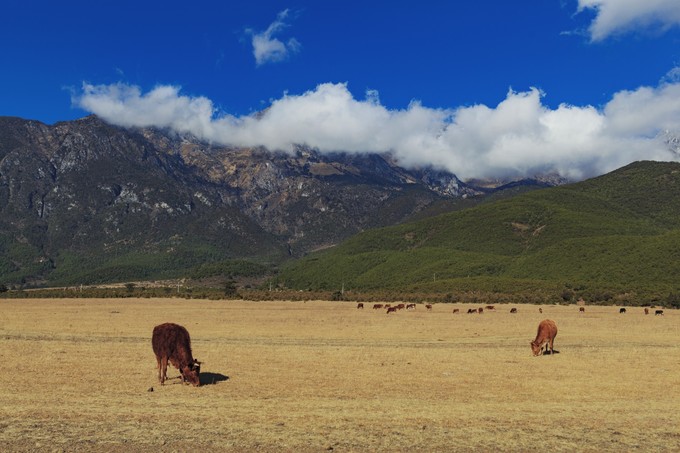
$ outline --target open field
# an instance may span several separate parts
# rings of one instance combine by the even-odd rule
[[[0,301],[0,444],[5,451],[146,451],[159,446],[163,451],[536,451],[680,451],[680,312],[665,309],[665,316],[644,315],[639,307],[620,315],[616,307],[589,307],[580,316],[576,306],[544,306],[542,315],[536,306],[517,305],[519,314],[509,314],[510,306],[497,306],[497,311],[476,315],[450,313],[455,306],[465,312],[472,305],[438,304],[428,313],[421,304],[416,311],[391,314],[342,302],[254,302],[165,299],[33,299]],[[191,334],[194,356],[203,362],[201,388],[181,385],[176,378],[161,388],[156,379],[156,364],[150,343],[152,327],[168,320],[185,325]],[[529,345],[540,319],[553,318],[559,327],[553,356],[531,357]],[[168,376],[179,375],[170,367]]]

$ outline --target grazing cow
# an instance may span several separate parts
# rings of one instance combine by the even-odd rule
[[[374,311],[376,309],[381,309],[383,308],[383,304],[374,304],[373,307]]]
[[[396,313],[397,309],[397,307],[387,307],[387,311],[386,312],[387,314],[392,313]]]
[[[663,310],[656,310],[655,313],[655,315],[662,315],[664,314]]]
[[[649,314],[649,310],[648,308],[644,308],[644,314],[647,315]]]
[[[415,310],[416,308],[416,304],[414,303],[409,303],[408,305],[407,303],[406,309],[409,310]]]
[[[479,314],[483,314],[484,309],[481,307],[479,307],[477,311]]]
[[[458,308],[454,308],[456,309],[453,309],[452,313],[454,314],[458,314],[460,310]]]
[[[390,308],[391,306],[391,304],[386,304],[385,303],[384,308]]]
[[[364,304],[362,303],[358,303],[357,305],[357,309],[364,309]]]
[[[585,313],[585,308],[583,307],[579,307],[579,313]]]
[[[431,311],[433,307],[431,304],[426,304],[425,306],[428,311]]]
[[[539,313],[543,313],[543,310],[540,306],[539,309]]]
[[[469,308],[467,312],[468,314],[477,313],[477,309],[473,309]]]
[[[401,303],[399,304],[395,307],[399,310],[401,310],[405,308],[405,304]]]
[[[545,320],[541,321],[538,327],[536,338],[530,343],[534,357],[540,355],[544,342],[546,346],[545,350],[546,354],[549,346],[552,355],[554,352],[553,345],[555,336],[557,335],[557,327],[554,321],[546,318]]]
[[[518,312],[517,308],[513,308],[515,307],[511,308],[510,313],[512,313],[513,314]]]
[[[188,331],[182,326],[172,323],[165,323],[156,326],[153,330],[152,339],[152,347],[157,359],[158,373],[158,379],[162,386],[167,378],[167,371],[168,361],[180,371],[181,378],[182,382],[187,382],[195,386],[200,386],[200,362],[192,357],[190,337]]]
[[[625,314],[626,312],[626,308],[620,308],[619,313],[621,314]]]
[[[495,310],[495,306],[493,305],[487,305],[485,308],[488,310],[493,310],[491,311]]]

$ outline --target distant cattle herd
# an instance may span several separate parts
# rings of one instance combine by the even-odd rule
[[[404,309],[411,311],[416,310],[417,304],[413,303],[406,304],[402,303],[394,305],[387,303],[388,304],[375,303],[372,308],[375,310],[385,309],[388,314],[397,312]],[[486,305],[488,306],[467,309],[467,314],[483,314],[485,310],[488,311],[497,311],[495,305]],[[433,304],[424,304],[425,309],[428,311],[433,311]],[[511,307],[509,313],[514,314],[518,313],[518,307]],[[453,308],[451,313],[456,314],[462,313],[461,312],[460,308]],[[624,307],[619,308],[619,313],[623,314],[627,313],[627,309]],[[578,307],[580,314],[584,314],[586,310],[583,306]],[[664,311],[662,310],[655,310],[655,315],[663,315]],[[359,302],[357,305],[357,309],[364,309],[364,304]],[[643,311],[646,316],[650,313],[650,309],[645,307]],[[542,314],[544,309],[540,306],[537,311]]]

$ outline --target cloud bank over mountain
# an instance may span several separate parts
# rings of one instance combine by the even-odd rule
[[[367,92],[365,99],[356,99],[344,83],[327,83],[301,94],[285,94],[257,115],[239,116],[218,113],[211,99],[183,95],[179,86],[161,85],[145,93],[138,87],[125,84],[99,85],[83,84],[81,92],[74,96],[73,104],[113,124],[128,127],[157,127],[190,134],[215,143],[248,147],[263,146],[271,150],[292,151],[296,145],[306,145],[324,152],[374,153],[390,152],[405,167],[431,166],[450,171],[464,179],[478,177],[529,177],[540,173],[555,172],[576,180],[599,175],[637,160],[679,160],[659,137],[662,132],[680,128],[680,82],[661,82],[658,86],[618,92],[603,107],[563,105],[553,109],[543,103],[544,93],[535,87],[523,92],[510,91],[496,106],[476,105],[444,109],[426,107],[415,101],[403,109],[390,109],[381,104],[377,91]]]

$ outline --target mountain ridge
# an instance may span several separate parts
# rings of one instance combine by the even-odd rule
[[[359,232],[376,227],[397,224],[436,207],[435,211],[456,209],[456,201],[494,192],[493,188],[469,185],[449,173],[429,168],[410,170],[398,166],[388,155],[344,154],[324,155],[301,146],[292,154],[270,152],[261,148],[237,148],[206,143],[192,137],[151,128],[131,129],[110,125],[93,115],[52,125],[14,117],[0,117],[0,279],[15,283],[41,284],[95,282],[126,279],[138,274],[142,277],[177,276],[204,263],[246,259],[274,265],[292,257],[298,257],[316,249],[330,247]],[[529,182],[526,191],[543,183]]]
[[[546,300],[561,300],[560,294],[573,294],[575,288],[590,301],[605,294],[621,294],[625,301],[647,302],[664,294],[678,292],[680,271],[680,162],[636,162],[608,174],[582,182],[535,191],[418,221],[361,233],[330,250],[312,254],[285,266],[280,276],[287,286],[296,289],[333,290],[342,287],[357,291],[375,291],[447,293],[478,290],[510,293],[547,292]]]

